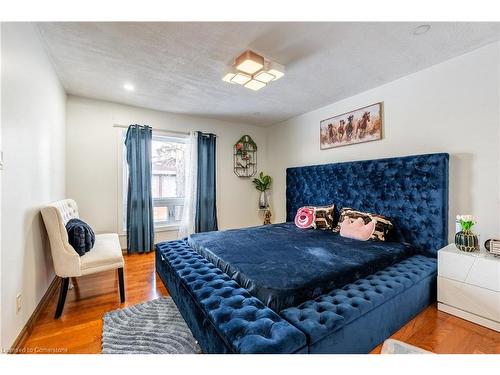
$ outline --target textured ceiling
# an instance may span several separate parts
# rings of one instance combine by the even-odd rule
[[[67,93],[177,113],[186,113],[230,121],[262,125],[272,124],[326,105],[467,52],[500,39],[500,23],[432,23],[431,31],[419,36],[412,35],[418,23],[202,23],[136,23],[37,23],[60,78]],[[286,76],[257,92],[223,82],[221,78],[234,57],[249,48],[286,66]],[[136,89],[133,93],[123,90],[124,82],[132,82]]]

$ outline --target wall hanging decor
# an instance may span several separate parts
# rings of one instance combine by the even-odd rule
[[[371,105],[327,119],[320,122],[320,149],[326,149],[348,145],[378,140],[382,139],[382,102]]]
[[[257,146],[256,144],[249,135],[244,135],[239,139],[233,147],[233,163],[234,173],[239,177],[251,177],[255,175],[257,170]]]

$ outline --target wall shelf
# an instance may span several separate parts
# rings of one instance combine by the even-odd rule
[[[257,146],[253,140],[249,135],[244,135],[237,141],[233,147],[233,170],[235,174],[239,177],[251,177],[255,175],[257,171]]]

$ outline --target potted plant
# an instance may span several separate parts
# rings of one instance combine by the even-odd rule
[[[256,189],[260,191],[259,204],[259,208],[261,209],[265,209],[269,207],[269,203],[267,193],[266,191],[270,189],[271,181],[272,183],[272,178],[268,175],[263,175],[265,174],[261,171],[258,177],[253,179],[253,183],[255,184]]]
[[[476,222],[473,216],[469,215],[458,215],[457,220],[460,224],[461,230],[455,236],[455,244],[458,249],[466,252],[477,251],[479,250],[479,241],[477,236],[472,232],[471,228]]]

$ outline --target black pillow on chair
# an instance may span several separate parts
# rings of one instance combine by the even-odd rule
[[[70,244],[81,257],[87,252],[94,246],[95,240],[95,235],[91,227],[86,223],[79,219],[70,219],[66,225],[66,229],[68,234],[68,240]]]

